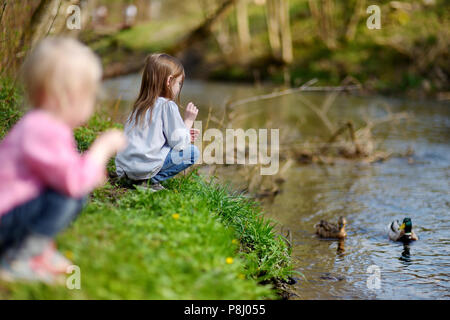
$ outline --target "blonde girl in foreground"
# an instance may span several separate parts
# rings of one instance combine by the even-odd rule
[[[56,250],[53,238],[70,224],[78,215],[84,206],[88,193],[104,182],[106,178],[105,169],[108,159],[125,146],[126,141],[122,132],[114,130],[103,133],[84,154],[80,154],[77,150],[72,130],[87,121],[92,114],[96,95],[101,80],[101,66],[99,60],[90,49],[73,39],[59,38],[47,38],[40,43],[27,59],[24,65],[24,82],[28,98],[32,108],[12,129],[0,144],[0,278],[6,280],[37,280],[51,283],[64,274],[72,263]]]

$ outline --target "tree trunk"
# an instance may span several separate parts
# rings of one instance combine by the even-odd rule
[[[357,0],[357,2],[355,5],[355,9],[347,27],[345,37],[347,41],[352,41],[354,38],[356,34],[356,29],[359,21],[364,12],[363,10],[365,6],[365,0]]]
[[[227,62],[227,63],[231,63],[230,56],[230,55],[233,51],[233,47],[230,34],[230,27],[228,21],[224,19],[219,22],[218,22],[216,27],[214,28],[215,30],[213,33],[221,51],[224,58]]]
[[[7,2],[8,1],[4,0],[0,3],[0,9],[1,13],[0,14],[0,24],[1,24],[5,10],[6,10]]]
[[[320,9],[318,5],[318,0],[308,0],[309,5],[311,14],[316,22],[318,35],[328,48],[332,49],[336,48],[336,34],[334,26],[334,0],[321,0]]]
[[[232,8],[237,1],[238,0],[226,0],[215,12],[212,16],[206,19],[202,24],[192,31],[185,37],[174,46],[167,51],[173,55],[177,53],[182,51],[195,43],[208,37],[212,33],[212,28],[216,23],[224,18]]]
[[[22,48],[29,45],[32,49],[39,40],[48,35],[52,28],[56,17],[58,14],[61,4],[61,0],[41,0],[39,5],[33,14],[29,25],[25,31],[23,40],[22,44]]]
[[[336,32],[334,24],[334,13],[335,11],[334,0],[322,0],[322,9],[324,13],[324,20],[326,24],[327,38],[328,43],[332,46],[334,46],[334,42],[336,37]]]
[[[67,11],[70,5],[76,5],[80,6],[81,11],[80,16],[81,14],[81,28],[85,28],[85,24],[83,22],[83,17],[89,12],[85,6],[88,2],[85,0],[62,0],[58,11],[58,15],[55,17],[54,22],[52,28],[48,34],[64,34],[70,36],[77,36],[80,30],[69,30],[66,25],[67,19],[69,15]]]
[[[60,8],[58,17],[55,20],[53,34],[62,34],[73,37],[77,37],[83,28],[84,29],[89,27],[90,20],[91,18],[91,14],[95,8],[98,0],[64,0]],[[76,29],[71,30],[67,28],[66,23],[69,16],[67,11],[70,5],[78,5],[81,10],[80,12],[81,28],[80,30]]]
[[[224,59],[228,63],[230,62],[229,58],[233,50],[233,48],[231,37],[230,26],[227,19],[222,19],[216,23],[212,28],[211,32],[217,42],[218,45]],[[204,18],[206,19],[213,14],[217,10],[217,6],[215,5],[215,1],[202,0],[202,5]]]
[[[292,63],[293,59],[293,54],[292,41],[290,25],[289,12],[289,0],[280,0],[279,18],[281,29],[281,39],[282,55],[282,59],[283,63],[288,64]]]
[[[247,0],[238,0],[236,5],[237,23],[238,34],[239,40],[240,50],[243,55],[247,54],[250,48],[250,39],[251,39],[249,26],[247,5],[248,6]]]
[[[276,60],[281,58],[281,50],[280,37],[279,35],[280,33],[278,21],[278,0],[266,0],[266,16],[268,29],[268,33],[269,41],[273,56]]]

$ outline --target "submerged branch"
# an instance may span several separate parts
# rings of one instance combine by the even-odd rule
[[[361,89],[360,85],[354,85],[332,86],[319,86],[311,87],[311,85],[317,82],[317,79],[312,79],[307,82],[301,86],[297,88],[292,88],[280,91],[267,94],[259,95],[237,100],[228,103],[228,107],[232,108],[252,102],[271,99],[300,92],[331,92],[335,91],[339,92],[346,91],[360,90]]]

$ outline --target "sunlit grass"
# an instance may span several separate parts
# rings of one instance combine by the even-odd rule
[[[64,287],[52,287],[41,285],[15,284],[1,284],[0,297],[19,299],[41,298],[64,299],[254,299],[275,298],[274,292],[270,287],[257,284],[262,279],[287,276],[289,268],[289,253],[284,243],[275,237],[267,223],[257,218],[257,213],[247,199],[230,195],[220,186],[205,182],[201,177],[194,174],[173,180],[166,184],[167,189],[156,194],[137,190],[123,190],[119,193],[116,186],[109,184],[95,191],[91,201],[75,224],[57,238],[61,251],[72,258],[81,269],[81,290],[69,290]]]

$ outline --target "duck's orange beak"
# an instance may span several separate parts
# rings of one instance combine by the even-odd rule
[[[399,228],[400,230],[404,230],[405,228],[405,223],[403,223]]]

